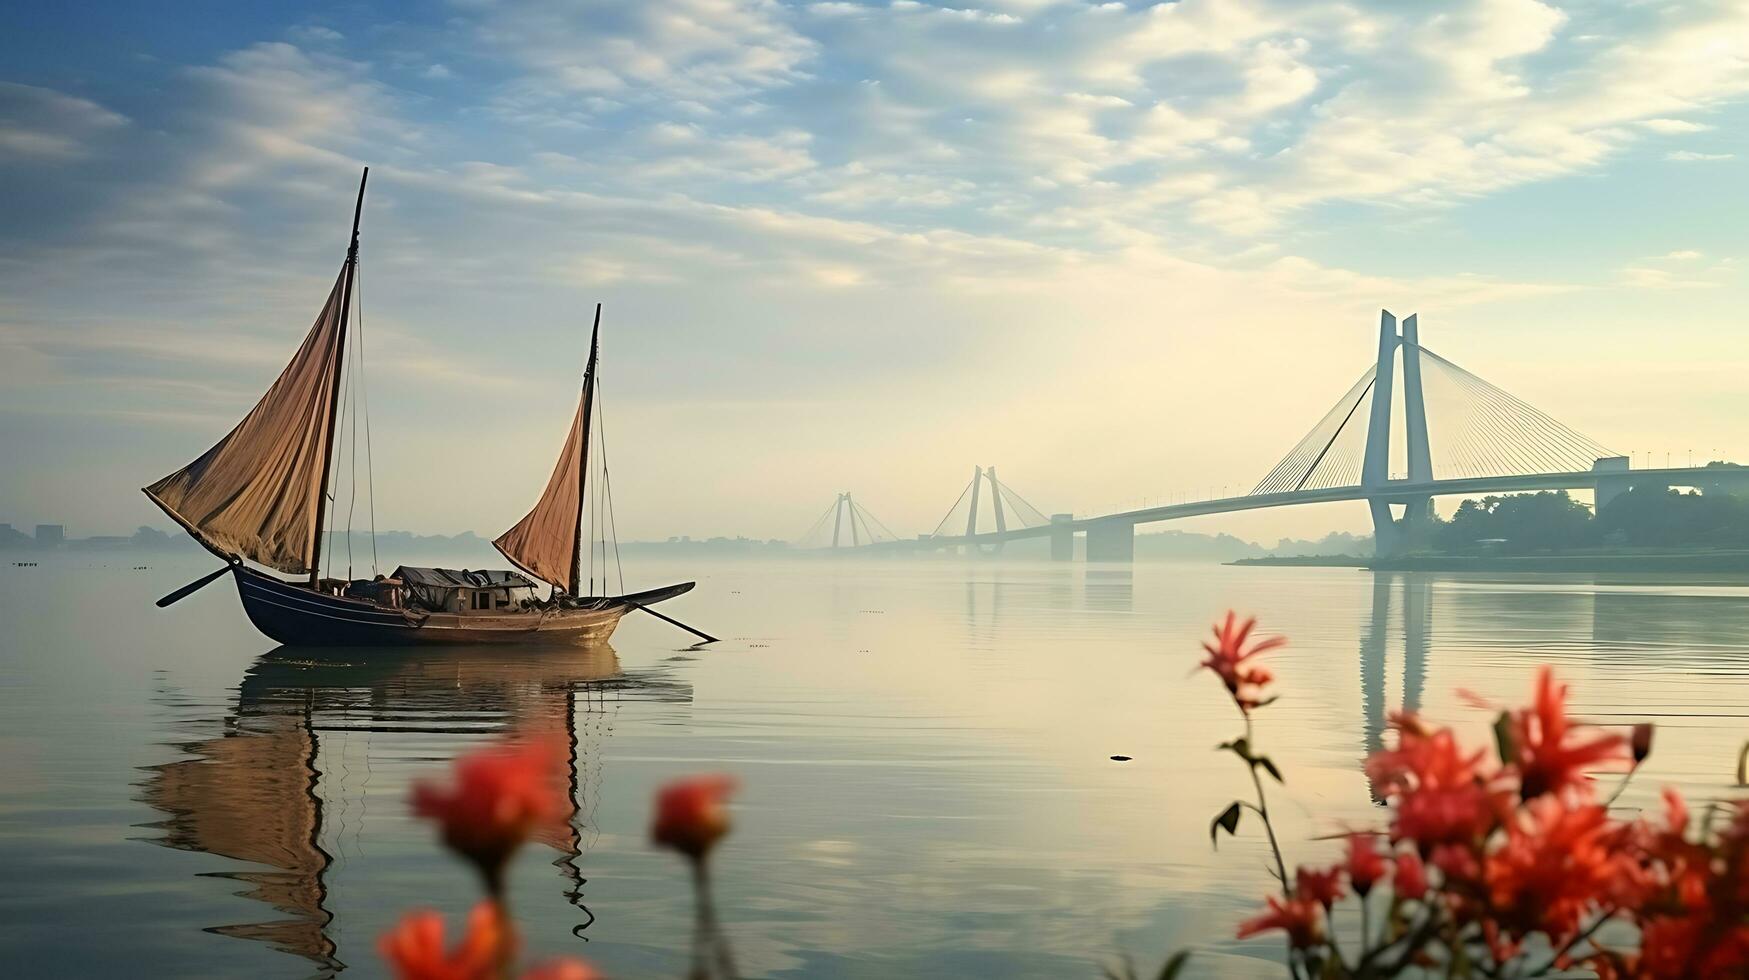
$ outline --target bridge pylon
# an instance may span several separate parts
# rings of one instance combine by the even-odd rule
[[[832,504],[797,541],[797,546],[804,549],[847,550],[859,548],[865,545],[886,545],[897,541],[898,537],[862,505],[856,502],[851,491],[837,493]],[[825,534],[829,524],[830,535]]]
[[[1381,310],[1378,358],[1374,374],[1371,408],[1360,481],[1363,490],[1383,492],[1391,481],[1390,463],[1395,372],[1399,350],[1401,354],[1408,483],[1428,483],[1434,479],[1428,431],[1417,314],[1412,314],[1400,322],[1387,310]],[[1426,543],[1434,515],[1430,494],[1408,497],[1401,525],[1394,519],[1389,499],[1369,495],[1368,502],[1374,526],[1375,552],[1380,555],[1393,555]]]
[[[966,554],[1000,553],[1006,542],[1006,536],[1046,525],[1050,519],[1001,481],[994,466],[975,466],[973,476],[935,530],[921,538],[935,541],[937,547],[963,548]],[[989,516],[984,513],[984,501],[987,493]]]

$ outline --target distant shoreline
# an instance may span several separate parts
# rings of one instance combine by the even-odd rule
[[[1549,572],[1718,571],[1749,572],[1749,550],[1710,550],[1702,551],[1613,552],[1524,555],[1412,555],[1393,558],[1371,558],[1343,555],[1245,558],[1234,561],[1229,565],[1280,567],[1342,567],[1383,571],[1492,571]]]

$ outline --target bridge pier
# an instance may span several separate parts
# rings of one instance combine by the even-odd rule
[[[1374,527],[1375,555],[1381,557],[1390,557],[1401,553],[1403,546],[1403,536],[1392,514],[1390,503],[1386,500],[1376,498],[1367,500]]]
[[[1050,549],[1051,560],[1064,562],[1072,561],[1074,553],[1074,530],[1069,526],[1073,519],[1073,515],[1069,513],[1051,514]]]
[[[1125,521],[1107,521],[1089,525],[1086,538],[1086,560],[1090,562],[1134,562],[1135,524]]]
[[[1631,461],[1629,457],[1603,457],[1594,462],[1592,469],[1597,476],[1594,491],[1594,513],[1600,515],[1608,504],[1617,497],[1633,488],[1633,478],[1629,473]]]

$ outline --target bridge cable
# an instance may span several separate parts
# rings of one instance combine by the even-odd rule
[[[825,523],[839,507],[839,501],[835,498],[833,505],[824,512],[803,535],[799,536],[797,540],[798,544],[810,541],[815,532],[822,530]]]
[[[899,536],[893,532],[869,511],[858,504],[854,506],[863,511],[864,519],[864,527],[866,531],[869,527],[870,520],[883,531],[890,540],[899,541]],[[871,530],[870,535],[871,540],[874,538]]]
[[[999,481],[994,481],[998,491],[1009,504],[1018,503],[1038,519],[1036,523],[1022,525],[1026,527],[1038,526],[1049,523],[1048,517],[1041,511],[1032,505],[1006,484]],[[1013,507],[1012,509],[1018,512],[1021,508]]]
[[[1376,381],[1376,370],[1375,377],[1368,380],[1366,387],[1356,399],[1342,422],[1308,469],[1305,475],[1294,488],[1296,492],[1301,490],[1322,461],[1330,448],[1341,434],[1366,396],[1372,389]]]
[[[942,536],[941,532],[947,525],[967,496],[976,480],[976,479],[968,483],[955,503],[937,527],[932,533],[932,537]]]
[[[1377,366],[1369,366],[1360,377],[1323,416],[1264,477],[1251,491],[1250,496],[1285,491],[1297,485],[1302,487],[1310,478],[1314,469],[1304,464],[1315,456],[1322,457],[1340,436],[1359,401],[1370,388]],[[1335,427],[1333,435],[1326,437],[1325,433],[1330,432]]]
[[[1492,423],[1497,430],[1509,426],[1525,437],[1526,444],[1520,455],[1506,455],[1506,465],[1524,470],[1546,465],[1554,471],[1579,471],[1589,469],[1596,459],[1613,454],[1608,448],[1569,428],[1529,404],[1431,351],[1426,351],[1454,382],[1484,406],[1489,417],[1483,421]],[[1490,454],[1490,458],[1498,461],[1499,457]]]

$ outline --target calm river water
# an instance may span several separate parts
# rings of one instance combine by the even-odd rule
[[[1168,949],[1195,947],[1195,976],[1279,976],[1276,942],[1226,939],[1270,883],[1255,826],[1211,851],[1208,820],[1248,784],[1232,758],[1211,749],[1241,727],[1215,680],[1192,672],[1207,622],[1232,605],[1292,639],[1276,660],[1281,700],[1261,713],[1259,739],[1287,773],[1277,799],[1290,861],[1328,858],[1335,846],[1313,837],[1379,818],[1360,764],[1393,709],[1416,706],[1485,740],[1488,719],[1454,695],[1460,686],[1497,700],[1523,701],[1536,663],[1551,662],[1576,685],[1576,711],[1599,722],[1657,721],[1659,738],[1644,780],[1623,797],[1628,808],[1649,804],[1662,782],[1706,798],[1731,793],[1737,752],[1749,733],[1749,579],[1453,576],[1160,564],[1124,569],[985,561],[637,562],[634,587],[697,577],[699,590],[671,605],[674,613],[727,639],[702,651],[647,616],[626,621],[609,650],[531,653],[452,651],[328,665],[278,651],[248,626],[227,583],[161,612],[150,601],[211,566],[203,561],[59,556],[35,568],[0,567],[0,959],[14,976],[381,976],[374,938],[404,909],[427,905],[457,916],[474,901],[473,882],[406,813],[407,784],[511,723],[568,733],[575,745],[576,832],[526,850],[513,876],[514,903],[534,952],[583,954],[617,977],[680,976],[687,962],[690,900],[678,861],[646,843],[651,789],[678,774],[728,770],[743,783],[719,867],[721,910],[745,973],[780,977],[1091,977],[1121,953],[1155,965]]]

